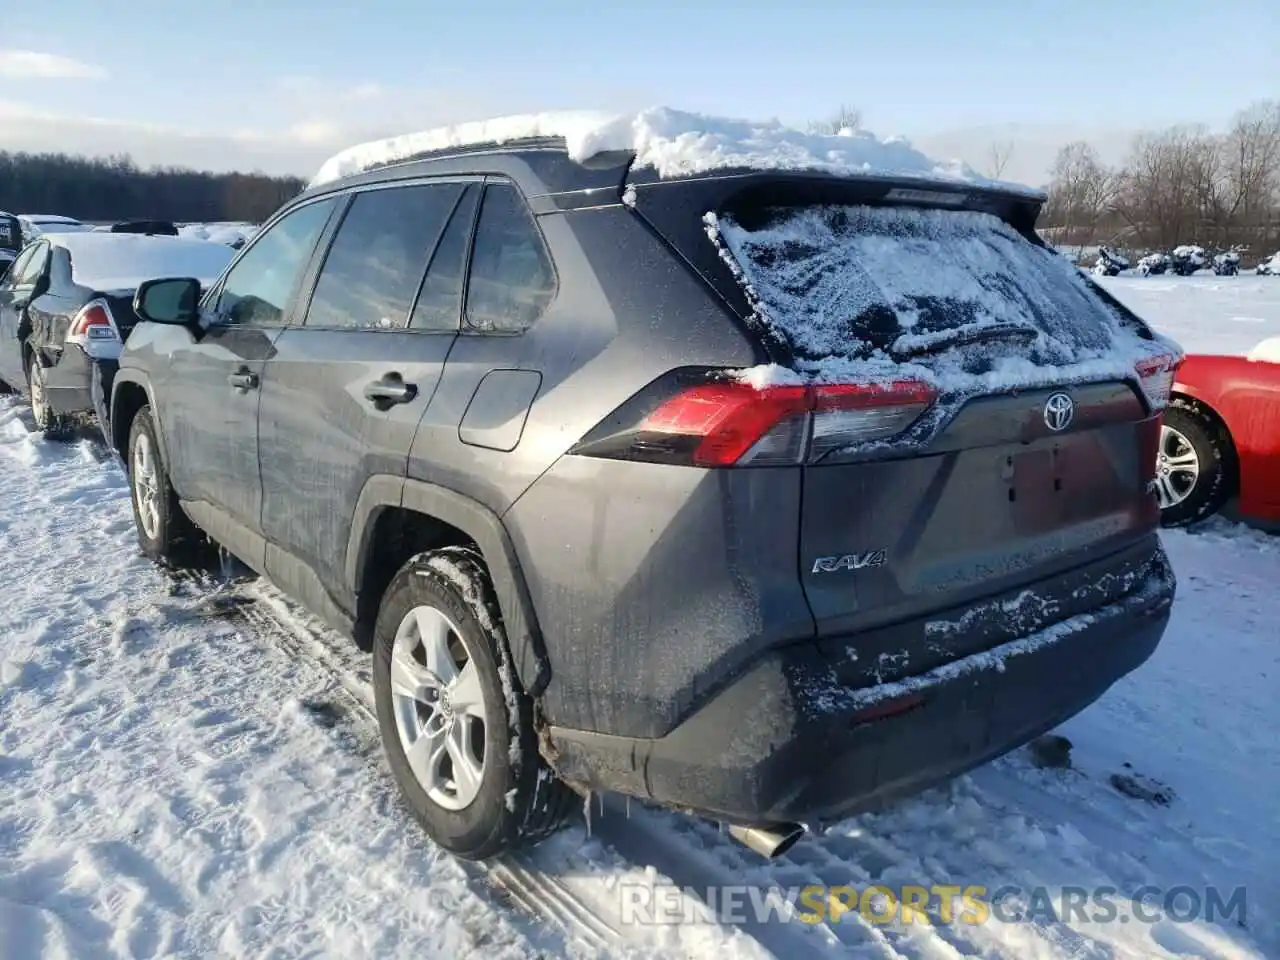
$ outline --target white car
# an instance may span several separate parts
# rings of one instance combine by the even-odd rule
[[[74,218],[59,215],[39,214],[23,214],[17,216],[22,228],[24,244],[31,242],[44,234],[89,232],[94,228]]]

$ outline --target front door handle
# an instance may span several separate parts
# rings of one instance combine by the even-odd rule
[[[411,402],[417,396],[417,388],[415,384],[407,383],[397,374],[389,374],[379,380],[369,383],[364,387],[363,394],[365,398],[371,402],[380,410],[389,409],[391,405]]]
[[[258,388],[259,380],[257,374],[244,370],[242,370],[232,374],[227,377],[228,383],[239,390],[245,391]]]

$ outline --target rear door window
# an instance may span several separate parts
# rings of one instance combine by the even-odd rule
[[[480,188],[471,184],[456,205],[445,231],[433,254],[411,318],[410,327],[416,330],[456,332],[459,326],[466,261]]]
[[[532,215],[517,189],[512,184],[494,183],[486,186],[476,230],[466,297],[466,316],[469,327],[476,332],[512,333],[526,330],[542,313],[555,295],[556,282],[550,259]]]
[[[326,257],[308,309],[305,325],[312,328],[397,329],[407,326],[410,310],[431,256],[466,185],[446,182],[374,190],[357,194],[346,213]]]

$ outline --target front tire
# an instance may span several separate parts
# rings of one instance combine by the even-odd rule
[[[1199,406],[1183,399],[1174,399],[1165,410],[1157,466],[1157,481],[1162,523],[1167,526],[1182,526],[1204,519],[1218,512],[1231,495],[1235,464],[1234,450],[1227,432]]]
[[[140,548],[147,557],[166,566],[184,566],[184,551],[194,538],[194,528],[182,510],[170,483],[166,468],[160,454],[160,447],[150,407],[144,405],[135,415],[131,426],[126,454],[132,508]]]
[[[488,576],[479,555],[467,548],[446,548],[416,556],[397,572],[382,599],[374,632],[373,684],[378,722],[388,761],[407,807],[434,842],[462,859],[481,860],[538,840],[555,830],[567,813],[573,794],[549,772],[538,752],[531,700],[520,689],[508,656],[500,617]]]

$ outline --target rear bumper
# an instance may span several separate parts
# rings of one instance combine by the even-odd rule
[[[101,360],[93,363],[91,372],[90,395],[91,407],[97,419],[100,429],[113,450],[115,445],[111,443],[112,435],[109,417],[109,408],[114,378],[120,368],[117,360]]]
[[[721,819],[743,823],[798,821],[814,827],[925,789],[1014,749],[1086,708],[1116,681],[1150,658],[1165,630],[1177,584],[1162,547],[1152,555],[1142,580],[1120,600],[992,649],[892,683],[854,689],[836,683],[831,666],[810,643],[771,652],[666,737],[644,740],[551,728],[557,771],[570,781],[592,789],[617,791]],[[911,709],[874,719],[874,713],[906,705]]]
[[[62,352],[56,364],[45,369],[46,397],[52,411],[65,416],[79,416],[96,412],[93,392],[95,375],[105,377],[106,395],[109,396],[110,384],[118,365],[116,360],[93,360],[75,345],[68,345]]]

